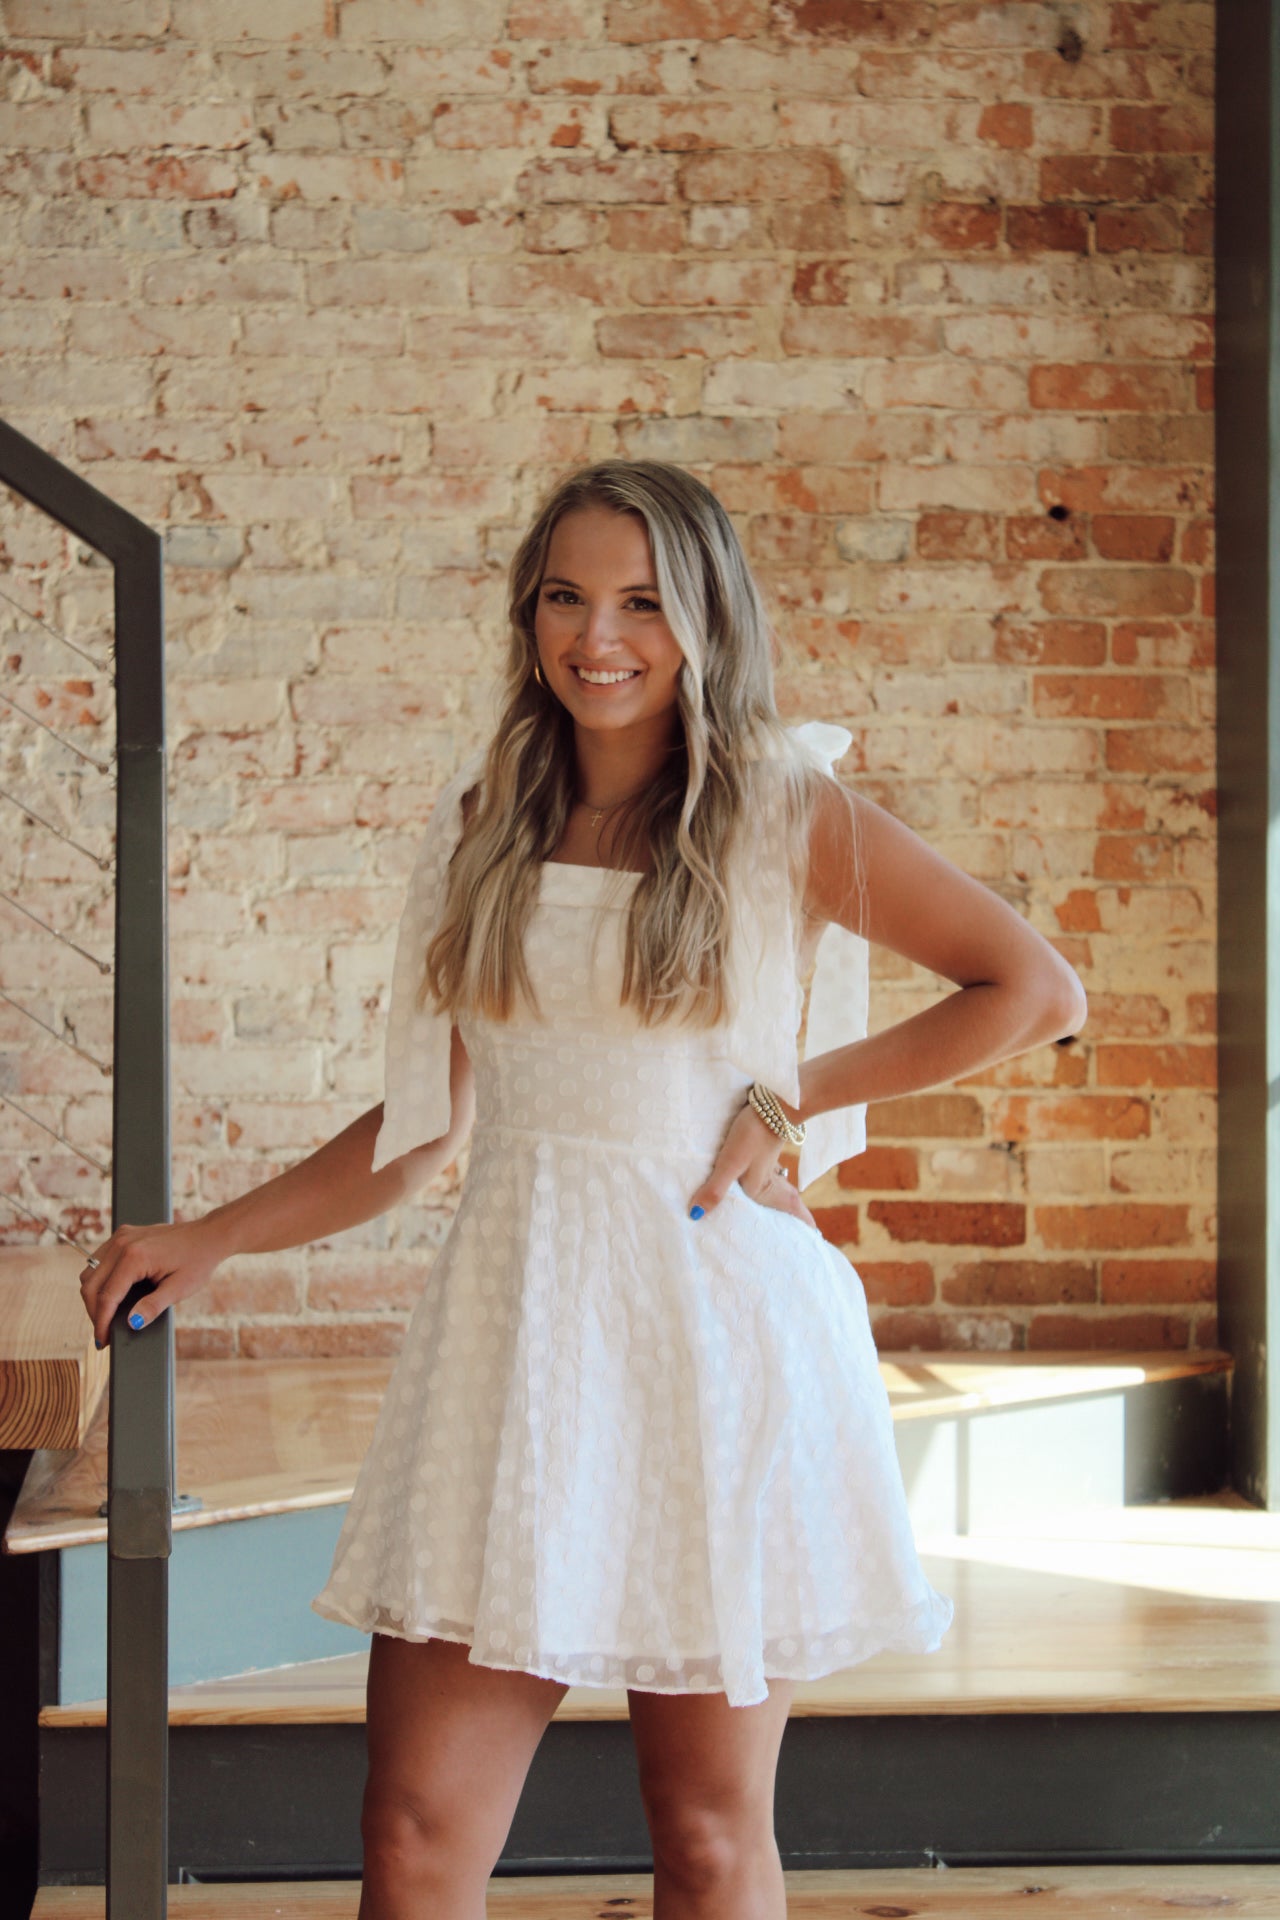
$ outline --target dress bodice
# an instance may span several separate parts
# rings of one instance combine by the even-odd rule
[[[803,1005],[800,914],[791,897],[779,807],[771,806],[750,837],[750,873],[730,888],[733,916],[729,952],[731,1018],[710,1029],[671,1021],[649,1028],[620,1000],[626,917],[638,873],[557,862],[542,865],[538,901],[526,933],[526,964],[538,995],[542,1018],[523,1010],[508,1024],[463,1017],[458,1024],[476,1073],[477,1119],[529,1096],[530,1125],[589,1127],[592,1114],[625,1137],[629,1097],[633,1129],[646,1103],[668,1132],[684,1114],[690,1152],[722,1128],[756,1077],[793,1105],[799,1102],[797,1034]],[[465,762],[442,790],[418,851],[397,938],[386,1039],[384,1118],[375,1143],[372,1170],[448,1130],[450,1016],[413,1003],[426,949],[442,905],[448,861],[461,833],[461,798],[482,772],[485,749]],[[867,942],[832,922],[817,937],[804,1052],[806,1058],[865,1036],[867,1029]],[[865,1107],[860,1105],[811,1116],[799,1157],[799,1186],[865,1148]],[[791,730],[828,770],[852,742],[848,730],[815,721]]]

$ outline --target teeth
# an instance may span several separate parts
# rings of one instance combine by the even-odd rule
[[[612,672],[594,672],[577,667],[578,675],[590,684],[609,684],[634,677],[635,670]]]

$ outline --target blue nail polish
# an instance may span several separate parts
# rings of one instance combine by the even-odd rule
[[[700,1205],[694,1205],[690,1211],[690,1217],[694,1219],[698,1219],[704,1216],[704,1208]]]
[[[95,1346],[100,1352],[104,1347],[106,1343],[98,1339],[95,1334]]]
[[[134,1312],[129,1317],[128,1325],[135,1330],[141,1330],[146,1324],[143,1315],[138,1312]]]

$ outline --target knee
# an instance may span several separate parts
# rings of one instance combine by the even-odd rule
[[[451,1830],[439,1810],[410,1794],[374,1785],[372,1781],[365,1791],[360,1824],[366,1865],[391,1873],[400,1884],[423,1886],[457,1873],[458,1829]]]
[[[733,1882],[742,1861],[745,1839],[742,1820],[710,1807],[686,1804],[650,1810],[649,1825],[656,1868],[672,1883],[691,1894],[712,1892]]]

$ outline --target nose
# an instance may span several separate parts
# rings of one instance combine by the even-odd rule
[[[584,610],[578,645],[581,652],[590,654],[595,653],[607,656],[616,646],[618,627],[617,611],[606,602],[594,606],[588,605]]]

